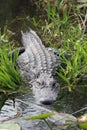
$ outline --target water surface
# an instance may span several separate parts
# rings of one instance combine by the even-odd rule
[[[29,87],[26,87],[25,92],[18,93],[14,98],[15,98],[15,103],[12,99],[12,95],[11,94],[11,98],[7,100],[6,101],[4,105],[1,110],[0,115],[0,121],[3,122],[14,122],[19,123],[23,130],[49,130],[48,126],[43,122],[45,121],[39,120],[35,120],[27,121],[23,118],[31,117],[29,116],[37,115],[43,113],[51,112],[53,110],[59,112],[67,113],[71,114],[78,110],[87,106],[87,102],[86,93],[82,95],[78,93],[72,93],[66,92],[66,91],[60,94],[60,97],[53,105],[49,106],[40,105],[36,104],[36,102],[33,95],[31,89],[30,91]],[[50,124],[53,128],[53,130],[57,130],[58,126],[57,126]],[[77,116],[77,114],[82,115],[80,114],[85,114],[83,113],[87,111],[86,110],[76,114],[74,115]],[[62,129],[63,128],[59,129],[62,130]],[[73,129],[68,129],[71,130]]]

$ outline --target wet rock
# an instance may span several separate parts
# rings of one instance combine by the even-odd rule
[[[20,126],[18,124],[14,123],[3,123],[1,124],[0,125],[0,130],[22,130]]]
[[[61,125],[62,126],[67,124],[67,121],[75,122],[76,123],[77,122],[77,118],[70,114],[65,113],[61,113],[53,112],[55,114],[49,118],[49,122],[50,121],[53,123],[57,125]]]

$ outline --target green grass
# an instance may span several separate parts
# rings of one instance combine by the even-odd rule
[[[59,1],[61,0],[56,0],[55,3],[56,4],[51,4],[51,1],[47,1],[47,3],[45,7],[46,15],[45,25],[43,27],[42,25],[43,35],[45,40],[47,44],[51,44],[49,43],[52,42],[52,44],[56,44],[58,45],[63,44],[64,37],[68,36],[67,35],[68,30],[69,32],[69,33],[77,22],[78,18],[76,13],[73,13],[77,11],[76,9],[75,11],[76,7],[73,8],[72,6],[74,5],[75,6],[75,5],[76,4],[72,4],[71,5],[69,1],[66,2],[65,0]]]
[[[17,90],[19,88],[21,81],[21,76],[19,71],[16,65],[16,62],[18,55],[19,52],[15,52],[14,54],[14,58],[12,58],[12,54],[10,54],[10,60],[8,57],[8,53],[11,52],[11,46],[9,42],[7,43],[2,46],[1,45],[0,52],[0,91],[4,92],[13,91]],[[4,43],[4,36],[2,40]]]
[[[31,22],[34,26],[34,28],[38,28],[38,31],[37,31],[42,37],[43,41],[48,45],[60,47],[59,50],[60,48],[61,61],[67,66],[63,68],[61,65],[60,72],[57,72],[58,76],[59,76],[63,79],[64,83],[69,89],[70,90],[76,86],[80,83],[81,79],[84,79],[86,75],[86,63],[87,59],[86,50],[87,46],[86,48],[87,39],[85,36],[83,29],[83,25],[81,21],[81,17],[79,20],[79,16],[83,16],[82,17],[84,20],[85,16],[83,13],[84,11],[81,12],[81,8],[78,8],[79,5],[77,1],[73,0],[54,0],[56,1],[48,0],[50,1],[44,0],[39,0],[35,2],[35,3],[38,9],[36,10],[40,12],[39,17],[35,14],[31,19],[25,19],[25,21],[29,23],[29,20],[33,22]],[[11,75],[16,75],[16,73],[15,71],[19,69],[14,70],[15,68],[13,64],[16,64],[10,61],[8,61],[8,63],[13,65],[13,71],[11,72],[9,68],[9,71]],[[14,84],[15,87],[16,81],[19,85],[20,77],[18,81],[18,79],[10,77]],[[1,36],[0,37],[1,41],[6,42],[6,40],[4,40],[4,35],[3,35]],[[69,55],[69,59],[67,59],[65,58],[65,54],[67,54]],[[86,84],[86,79],[84,84],[85,86]],[[7,63],[6,61],[5,65],[8,66],[6,63]],[[11,73],[14,72],[15,74]],[[12,86],[11,84],[10,88]]]
[[[60,51],[60,55],[62,63],[66,66],[65,67],[61,66],[59,72],[57,72],[58,76],[60,76],[64,81],[66,85],[69,89],[70,91],[75,88],[79,85],[80,87],[80,85],[87,86],[87,84],[86,79],[85,82],[79,82],[83,80],[81,79],[85,79],[87,73],[87,38],[80,32],[79,28],[75,28],[77,29],[74,29],[74,33],[68,33],[67,31],[67,38],[65,38],[64,43],[63,43],[61,48]],[[66,53],[68,56],[68,58],[65,57]],[[76,34],[77,31],[77,36]]]

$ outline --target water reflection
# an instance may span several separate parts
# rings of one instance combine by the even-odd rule
[[[20,125],[23,129],[24,130],[48,130],[46,129],[50,130],[49,129],[44,122],[40,120],[28,121],[24,120],[24,118],[26,118],[30,116],[36,115],[46,112],[50,112],[50,110],[45,108],[41,106],[36,105],[34,102],[34,98],[31,92],[27,91],[27,93],[25,94],[21,94],[23,95],[19,94],[15,99],[15,104],[14,106],[14,101],[10,99],[7,100],[1,110],[0,115],[0,122],[15,122],[19,124],[20,124]]]
[[[70,92],[67,90],[63,91],[60,95],[60,99],[58,100],[57,101],[53,106],[54,107],[56,111],[60,111],[71,114],[85,107],[87,107],[87,97],[86,99],[87,95],[87,88],[86,90],[83,86],[83,88],[80,88],[79,91],[77,90]],[[73,115],[78,116],[79,116],[85,113],[86,111],[87,113],[87,108],[85,111],[79,112]]]
[[[23,130],[49,130],[48,126],[43,122],[45,121],[39,120],[35,120],[27,121],[23,119],[26,118],[30,116],[37,115],[43,113],[52,112],[50,111],[55,110],[59,112],[63,112],[67,113],[66,112],[71,114],[72,113],[87,105],[87,101],[86,97],[85,99],[86,95],[82,96],[81,94],[81,98],[79,94],[72,95],[74,94],[72,93],[70,93],[64,92],[62,97],[59,99],[58,100],[55,104],[56,105],[50,106],[41,106],[36,104],[35,101],[34,97],[32,93],[28,88],[27,91],[23,93],[23,92],[17,95],[16,94],[15,103],[14,102],[14,101],[10,99],[6,100],[5,104],[2,108],[0,114],[0,122],[15,122],[19,124],[21,125],[19,126],[21,126]],[[61,129],[56,125],[51,124],[53,128],[53,130],[62,130],[62,127]],[[69,130],[73,130],[72,128],[70,129],[69,127]],[[79,98],[76,97],[78,96]],[[80,130],[79,128],[78,130]]]

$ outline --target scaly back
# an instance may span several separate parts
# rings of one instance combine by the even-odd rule
[[[22,31],[22,41],[23,45],[25,48],[25,53],[21,55],[19,61],[21,61],[20,65],[21,67],[22,63],[26,65],[27,65],[27,68],[24,68],[23,70],[23,67],[22,65],[22,67],[23,71],[24,70],[26,71],[26,69],[27,69],[28,72],[28,69],[31,70],[33,74],[35,72],[34,76],[35,75],[37,75],[39,73],[43,73],[45,72],[49,74],[52,74],[53,69],[56,67],[57,63],[57,58],[59,58],[55,55],[54,54],[53,52],[48,50],[42,43],[42,42],[35,32],[32,30],[28,31],[27,30],[24,34]],[[29,68],[28,68],[28,64],[29,66]]]

